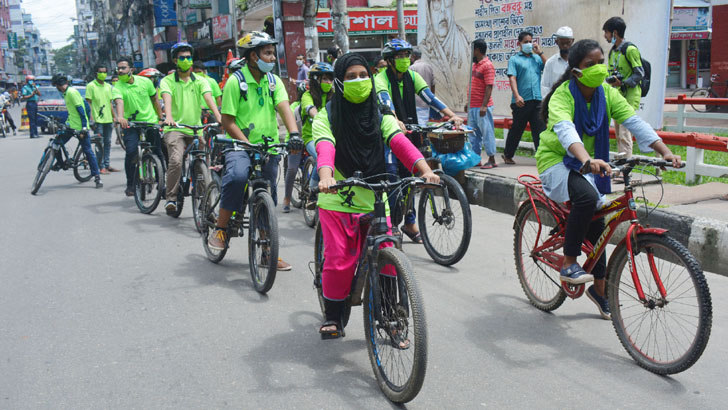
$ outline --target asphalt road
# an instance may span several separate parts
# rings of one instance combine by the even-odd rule
[[[219,266],[207,261],[188,206],[179,220],[170,218],[160,209],[150,216],[139,213],[131,198],[124,198],[124,173],[115,173],[104,178],[105,188],[96,191],[92,183],[78,184],[70,171],[50,174],[36,197],[29,194],[35,167],[48,138],[32,140],[23,134],[0,141],[1,233],[0,246],[0,409],[39,409],[394,408],[378,390],[366,353],[360,307],[355,309],[344,340],[321,341],[316,331],[321,319],[309,269],[313,251],[313,231],[305,226],[301,213],[279,214],[282,256],[294,265],[294,271],[280,273],[271,292],[265,297],[254,292],[247,269],[246,239],[233,239],[231,252]],[[726,317],[728,278],[708,273],[714,312],[712,338],[703,356],[693,368],[672,377],[658,377],[638,367],[620,345],[610,322],[601,320],[588,298],[569,301],[551,315],[529,306],[516,278],[512,253],[512,217],[474,206],[474,234],[469,253],[454,269],[433,264],[420,245],[406,244],[404,249],[413,262],[425,302],[429,337],[429,361],[424,388],[408,408],[591,409],[685,408],[717,409],[726,407],[725,363],[728,359]],[[114,145],[111,165],[122,168],[123,152]]]

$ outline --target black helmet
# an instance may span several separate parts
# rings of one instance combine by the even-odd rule
[[[68,76],[61,72],[54,74],[51,80],[51,84],[56,87],[64,85],[68,83]]]

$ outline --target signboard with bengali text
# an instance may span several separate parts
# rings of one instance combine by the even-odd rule
[[[349,35],[393,34],[398,32],[397,14],[396,10],[383,10],[372,9],[368,10],[351,10],[348,12],[349,20],[349,26],[348,31]],[[319,36],[333,36],[333,26],[330,11],[321,11],[317,14],[316,23]],[[416,9],[404,9],[405,21],[405,28],[406,32],[413,33],[417,31],[418,18]]]

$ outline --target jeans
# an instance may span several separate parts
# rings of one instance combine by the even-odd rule
[[[288,154],[288,168],[287,173],[285,176],[285,198],[291,199],[295,177],[298,169],[301,164],[302,154],[298,153],[299,154]],[[309,187],[312,188],[318,186],[319,178],[315,162],[313,172],[309,181]],[[317,154],[315,150],[315,144],[313,140],[306,144],[306,150],[315,161],[317,158]]]
[[[245,192],[245,186],[250,176],[251,170],[251,161],[248,152],[244,151],[232,151],[225,154],[225,171],[222,180],[221,207],[226,210],[239,212],[242,211],[243,200]],[[280,156],[271,156],[262,169],[263,178],[269,182],[274,203],[277,205],[277,192],[276,181]]]
[[[581,252],[581,245],[585,237],[594,245],[604,230],[604,218],[591,222],[599,200],[599,194],[585,177],[572,170],[569,174],[568,181],[569,198],[572,205],[568,218],[565,232],[564,255],[569,256],[579,256]],[[603,279],[606,275],[606,251],[600,257],[592,272],[596,279]]]
[[[519,144],[527,123],[530,123],[533,142],[536,149],[538,149],[540,133],[546,128],[541,117],[541,100],[530,100],[525,102],[525,107],[518,107],[515,103],[511,104],[513,116],[513,123],[508,133],[504,153],[505,158],[512,158]]]
[[[123,137],[126,149],[125,152],[125,170],[127,181],[127,189],[133,188],[135,170],[135,166],[134,162],[137,155],[140,134],[140,130],[137,128],[128,128],[123,130]],[[149,130],[146,136],[147,142],[151,142],[153,151],[158,157],[162,163],[163,168],[166,168],[164,157],[161,150],[159,132],[155,130]]]
[[[476,131],[468,138],[475,152],[479,155],[481,154],[481,142],[484,147],[488,157],[496,155],[496,148],[494,131],[493,106],[487,107],[486,115],[481,117],[479,107],[471,108],[468,113],[468,124]]]
[[[97,123],[98,129],[101,132],[103,144],[103,158],[101,164],[103,169],[108,169],[110,164],[109,163],[110,152],[111,146],[111,135],[113,127],[113,123],[105,123],[101,124]]]
[[[37,101],[27,101],[26,106],[27,113],[29,121],[29,129],[30,137],[34,137],[38,136],[37,123]]]
[[[97,158],[91,146],[90,140],[90,136],[87,136],[83,138],[79,138],[79,143],[84,153],[85,153],[91,169],[91,174],[96,177],[100,175]],[[57,141],[64,145],[74,136],[73,130],[64,130],[59,132],[57,139]]]

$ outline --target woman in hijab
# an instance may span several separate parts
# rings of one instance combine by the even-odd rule
[[[321,193],[318,198],[319,216],[325,245],[322,284],[325,303],[325,320],[320,329],[321,337],[325,339],[336,338],[344,336],[341,318],[354,274],[362,243],[366,236],[366,228],[359,225],[359,218],[374,210],[374,194],[367,189],[356,187],[336,192],[330,189],[336,182],[352,176],[355,171],[361,171],[364,178],[385,174],[384,144],[388,144],[399,160],[413,172],[418,172],[428,183],[439,183],[439,177],[432,172],[422,155],[402,133],[394,116],[390,114],[382,114],[375,95],[373,80],[369,74],[366,61],[360,54],[348,53],[339,58],[334,69],[334,98],[316,116],[313,123],[313,136],[318,156],[319,189]]]

